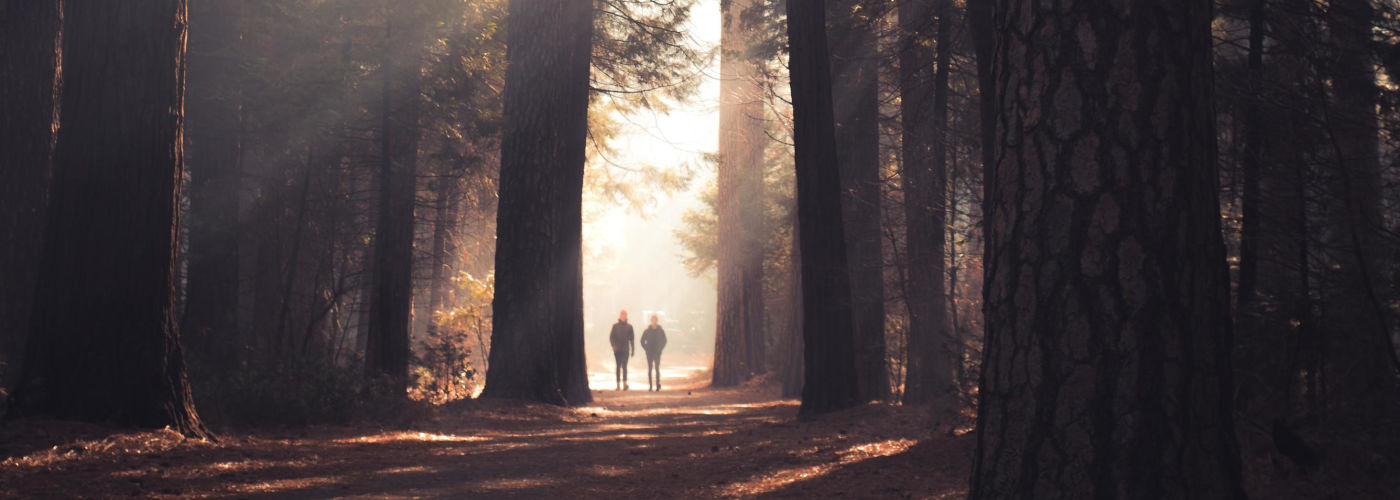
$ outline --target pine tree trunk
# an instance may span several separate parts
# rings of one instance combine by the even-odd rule
[[[818,2],[787,2],[791,81],[794,115],[794,135],[803,303],[804,357],[804,383],[800,415],[812,415],[858,405],[849,276],[846,256],[839,169],[837,163],[829,52],[826,38],[824,5]]]
[[[374,285],[369,306],[368,338],[365,355],[368,371],[372,375],[386,377],[387,389],[397,397],[406,393],[409,361],[413,290],[412,286],[414,214],[421,92],[421,44],[413,22],[405,21],[403,11],[391,6],[386,23],[386,46],[382,68],[381,165],[379,179],[379,208],[375,234]],[[409,53],[404,64],[394,63]]]
[[[5,75],[0,81],[0,130],[0,236],[5,242],[0,253],[0,331],[0,388],[8,388],[19,372],[41,248],[57,116],[56,100],[59,86],[58,75],[62,26],[62,5],[60,0],[0,0],[0,73]]]
[[[1249,12],[1250,40],[1248,57],[1249,87],[1243,107],[1242,220],[1236,326],[1237,406],[1247,415],[1269,420],[1285,410],[1298,392],[1297,374],[1302,367],[1293,354],[1312,323],[1307,274],[1309,249],[1304,196],[1308,152],[1320,146],[1316,127],[1308,117],[1307,82],[1315,79],[1303,54],[1311,46],[1302,29],[1309,23],[1290,17],[1309,11],[1305,0],[1289,0],[1270,7],[1265,0],[1252,2]],[[1267,65],[1264,59],[1267,33],[1274,39]]]
[[[903,168],[901,172],[905,197],[907,259],[909,263],[907,302],[910,317],[907,350],[907,373],[903,402],[914,404],[931,403],[946,409],[954,393],[952,359],[948,340],[951,336],[947,307],[945,255],[946,247],[946,142],[948,38],[952,23],[946,19],[949,8],[946,0],[919,0],[901,3],[899,12],[900,26],[904,41],[901,45],[900,60]]]
[[[997,159],[986,171],[985,355],[970,498],[1242,498],[1241,467],[1233,429],[1228,280],[1219,212],[1212,74],[1211,3],[1207,0],[1148,3],[1125,0],[1047,5],[1025,0],[1001,0],[996,11]]]
[[[152,427],[170,426],[189,435],[207,435],[193,406],[173,310],[175,240],[182,159],[181,143],[187,6],[183,0],[143,2],[69,1],[65,10],[62,112],[55,151],[51,200],[32,318],[28,360],[15,407],[19,413]]]
[[[846,243],[851,276],[852,309],[856,347],[857,386],[861,401],[882,400],[889,397],[889,382],[886,367],[885,351],[881,193],[882,180],[880,174],[878,80],[879,61],[874,30],[876,5],[864,0],[836,0],[827,3],[829,22],[837,159],[841,175]]]
[[[782,385],[782,396],[786,398],[796,398],[801,396],[805,376],[803,362],[804,354],[803,331],[803,307],[801,271],[801,254],[798,222],[795,217],[792,221],[793,227],[790,255],[790,274],[787,298],[787,324],[785,328],[786,340],[782,366],[780,373]]]
[[[515,0],[510,3],[507,42],[510,48],[506,81],[497,227],[496,274],[490,359],[483,396],[534,400],[561,405],[590,403],[583,353],[581,246],[581,209],[587,125],[592,18],[591,3],[571,0]]]
[[[749,53],[749,43],[754,34],[747,17],[755,4],[753,0],[732,0],[722,2],[719,165],[717,174],[719,251],[717,265],[717,302],[716,343],[711,383],[719,388],[736,385],[764,368],[762,268],[763,253],[759,230],[762,221],[764,132],[762,90],[755,78],[755,68]]]
[[[1379,97],[1372,51],[1372,31],[1377,15],[1370,0],[1334,0],[1324,17],[1337,51],[1331,61],[1332,96],[1326,117],[1337,168],[1329,175],[1329,213],[1332,217],[1331,260],[1336,263],[1334,290],[1326,296],[1324,310],[1329,317],[1322,323],[1330,326],[1327,342],[1327,393],[1336,399],[1328,403],[1345,413],[1373,423],[1395,413],[1400,395],[1396,374],[1395,352],[1390,339],[1383,280],[1387,273],[1388,242],[1382,234],[1384,223],[1381,213],[1381,173],[1377,108]]]
[[[238,351],[239,263],[238,240],[242,117],[240,61],[234,56],[241,42],[240,2],[197,2],[191,12],[192,29],[189,44],[189,99],[186,107],[188,120],[186,139],[190,173],[189,204],[185,227],[190,238],[185,305],[181,326],[186,345],[197,360],[212,373],[221,373],[235,365]]]
[[[427,326],[424,330],[430,335],[435,334],[437,330],[436,312],[442,307],[446,293],[446,283],[449,278],[450,264],[449,250],[451,234],[458,222],[459,186],[460,179],[444,175],[437,179],[435,207],[435,218],[433,227],[429,298],[426,313]]]

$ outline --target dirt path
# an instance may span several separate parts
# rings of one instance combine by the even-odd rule
[[[0,496],[26,497],[287,498],[413,498],[417,497],[532,498],[855,497],[962,498],[971,443],[969,437],[928,437],[923,416],[903,408],[875,404],[804,423],[795,420],[797,401],[774,399],[771,388],[707,389],[696,379],[658,393],[595,391],[595,405],[571,409],[497,401],[474,401],[448,406],[416,422],[393,429],[357,427],[320,428],[282,433],[226,434],[219,444],[184,440],[172,432],[127,433],[69,441],[41,451],[7,459],[0,463]],[[18,423],[4,430],[3,437],[36,432],[67,434],[100,433],[100,429],[53,430],[56,423]]]

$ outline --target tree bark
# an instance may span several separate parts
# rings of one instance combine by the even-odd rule
[[[793,227],[790,255],[790,279],[787,297],[787,311],[788,320],[785,328],[786,340],[782,366],[780,373],[782,385],[782,396],[786,398],[796,398],[801,396],[805,376],[803,362],[804,354],[803,331],[803,300],[802,295],[800,233],[798,229],[798,220],[794,217],[792,221]]]
[[[1126,0],[1048,5],[1025,0],[1000,0],[996,9],[997,159],[986,171],[986,342],[970,498],[1242,498],[1241,467],[1233,429],[1228,276],[1220,222],[1212,76],[1211,2],[1203,0],[1148,4]]]
[[[51,200],[31,324],[28,361],[15,405],[19,413],[152,427],[169,426],[193,436],[208,435],[193,406],[174,315],[174,257],[182,158],[181,144],[186,30],[186,1],[111,2],[68,1],[65,10],[62,112],[55,151]]]
[[[413,9],[389,5],[386,22],[385,50],[382,70],[381,160],[379,180],[379,208],[375,236],[373,292],[369,306],[368,339],[365,356],[368,372],[372,375],[385,377],[387,388],[396,398],[405,395],[407,389],[413,292],[412,281],[414,229],[414,213],[422,79],[421,66],[423,45],[418,36],[417,23],[410,19]],[[396,65],[395,60],[406,57],[406,64]]]
[[[591,402],[584,363],[581,255],[581,209],[587,126],[592,17],[591,3],[572,0],[514,0],[509,5],[508,52],[497,223],[496,272],[491,349],[483,396],[535,400],[564,406]]]
[[[717,176],[717,199],[719,246],[717,265],[717,306],[716,339],[712,383],[716,387],[734,386],[764,369],[763,304],[763,248],[761,238],[763,186],[764,112],[761,87],[756,79],[749,44],[754,35],[749,17],[755,5],[754,0],[726,0],[722,4],[719,162]]]
[[[2,0],[0,4],[0,72],[7,76],[0,79],[0,140],[0,234],[6,242],[0,252],[0,313],[0,364],[0,388],[8,388],[21,367],[23,349],[40,257],[58,109],[55,105],[59,86],[58,71],[61,57],[62,5],[61,0]]]
[[[903,402],[914,404],[931,403],[942,409],[948,407],[954,394],[952,358],[948,343],[951,336],[947,307],[945,255],[946,249],[946,143],[948,39],[952,23],[948,19],[948,0],[919,0],[901,3],[899,14],[901,33],[904,38],[900,54],[902,141],[902,179],[905,197],[907,259],[909,264],[906,304],[909,310],[909,334],[907,346],[907,371]]]
[[[802,275],[805,384],[799,414],[812,415],[851,407],[858,404],[855,369],[853,323],[849,277],[846,254],[833,108],[829,52],[827,47],[824,4],[816,2],[787,2],[790,55],[791,94],[793,98],[795,158]]]
[[[189,203],[185,226],[189,236],[189,250],[185,306],[181,326],[188,347],[200,366],[214,373],[221,373],[236,365],[238,352],[239,264],[238,233],[241,180],[242,130],[241,62],[238,56],[241,43],[241,3],[205,1],[196,3],[190,14],[192,27],[189,43],[189,93],[186,107],[189,127],[185,138],[190,168]]]
[[[882,249],[881,188],[883,184],[880,173],[878,78],[879,62],[874,24],[878,18],[877,7],[866,0],[837,0],[828,2],[831,61],[838,168],[841,172],[843,213],[849,263],[856,351],[857,386],[861,400],[882,400],[889,397],[889,381],[886,369],[883,253]]]

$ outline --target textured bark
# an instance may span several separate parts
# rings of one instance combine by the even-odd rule
[[[856,350],[857,386],[861,400],[883,400],[890,396],[885,352],[881,192],[882,181],[880,173],[878,78],[879,63],[874,26],[877,5],[865,0],[835,0],[826,3],[829,14],[831,61],[838,168],[841,172],[843,217],[849,265]]]
[[[1325,16],[1336,50],[1331,62],[1332,95],[1326,116],[1336,165],[1328,177],[1328,212],[1332,218],[1329,250],[1336,267],[1333,276],[1335,289],[1325,296],[1324,310],[1328,317],[1322,322],[1330,327],[1327,337],[1327,393],[1336,399],[1328,402],[1340,411],[1373,422],[1394,414],[1400,394],[1382,291],[1389,245],[1382,233],[1379,127],[1376,109],[1379,99],[1372,49],[1372,28],[1377,16],[1370,0],[1333,0]]]
[[[185,225],[189,240],[186,294],[181,329],[192,356],[199,360],[198,365],[218,374],[235,365],[238,351],[239,264],[238,237],[242,144],[241,66],[237,56],[241,42],[241,2],[200,1],[190,11],[189,58],[186,149],[190,175],[188,196],[189,204]]]
[[[803,302],[804,382],[800,415],[813,415],[858,405],[855,375],[853,322],[841,205],[839,169],[837,163],[829,52],[826,38],[824,5],[817,2],[787,2],[790,55],[791,94],[793,98],[795,155]]]
[[[902,178],[906,218],[908,274],[906,303],[909,310],[909,331],[904,399],[906,403],[930,403],[946,409],[954,394],[950,324],[948,314],[945,262],[947,186],[946,157],[947,78],[948,36],[952,27],[947,15],[950,9],[946,0],[919,0],[900,3],[899,17],[902,37],[900,64],[902,138]]]
[[[792,221],[793,227],[793,237],[791,242],[790,269],[791,274],[787,297],[787,311],[788,319],[785,328],[785,349],[779,374],[782,385],[782,396],[786,398],[796,398],[801,396],[804,376],[803,355],[804,351],[803,334],[804,330],[802,321],[803,311],[801,280],[801,254],[799,232],[797,228],[798,222],[795,217]]]
[[[581,254],[581,209],[587,124],[592,17],[591,3],[568,0],[514,0],[509,4],[508,52],[497,224],[496,272],[491,349],[484,396],[535,400],[549,403],[577,405],[591,401],[584,365]]]
[[[762,220],[763,174],[763,151],[766,138],[763,121],[762,89],[755,77],[755,65],[750,59],[749,42],[755,35],[747,18],[755,4],[754,0],[726,0],[721,2],[722,14],[719,163],[717,175],[717,201],[719,245],[717,264],[717,302],[716,343],[711,383],[718,387],[734,386],[764,369],[762,267],[763,253],[759,230]]]
[[[91,0],[66,2],[61,123],[55,148],[51,200],[33,311],[27,363],[15,406],[19,413],[153,427],[170,426],[188,434],[205,435],[191,398],[173,310],[175,240],[182,159],[182,109],[186,16],[185,1],[112,2]]]
[[[998,103],[996,158],[986,171],[986,342],[970,498],[1242,498],[1240,459],[1233,430],[1228,281],[1220,222],[1212,85],[1211,3],[1207,0],[1149,3],[1125,0],[1047,5],[1024,0],[1000,0],[996,13],[995,95]]]
[[[0,236],[5,242],[0,251],[0,329],[0,383],[0,388],[8,387],[19,370],[41,248],[52,152],[57,121],[55,102],[58,90],[62,15],[62,3],[58,0],[2,0],[0,4],[0,74],[0,124]]]
[[[396,396],[406,394],[410,348],[410,333],[412,317],[412,279],[416,178],[422,81],[421,66],[423,42],[418,38],[417,22],[406,19],[412,8],[391,8],[386,25],[386,48],[382,67],[381,162],[379,176],[379,207],[375,235],[373,292],[370,299],[365,357],[369,374],[386,377],[387,388]],[[410,55],[400,64],[395,63],[406,54]]]

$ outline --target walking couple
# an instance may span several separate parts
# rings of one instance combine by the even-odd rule
[[[634,328],[627,322],[627,312],[624,308],[619,314],[619,321],[613,325],[610,335],[610,343],[615,356],[617,385],[618,390],[629,390],[627,382],[627,364],[635,349]],[[653,314],[650,318],[650,325],[643,333],[640,341],[647,356],[649,390],[661,391],[660,366],[660,356],[667,342],[664,330],[660,327],[658,315]]]

